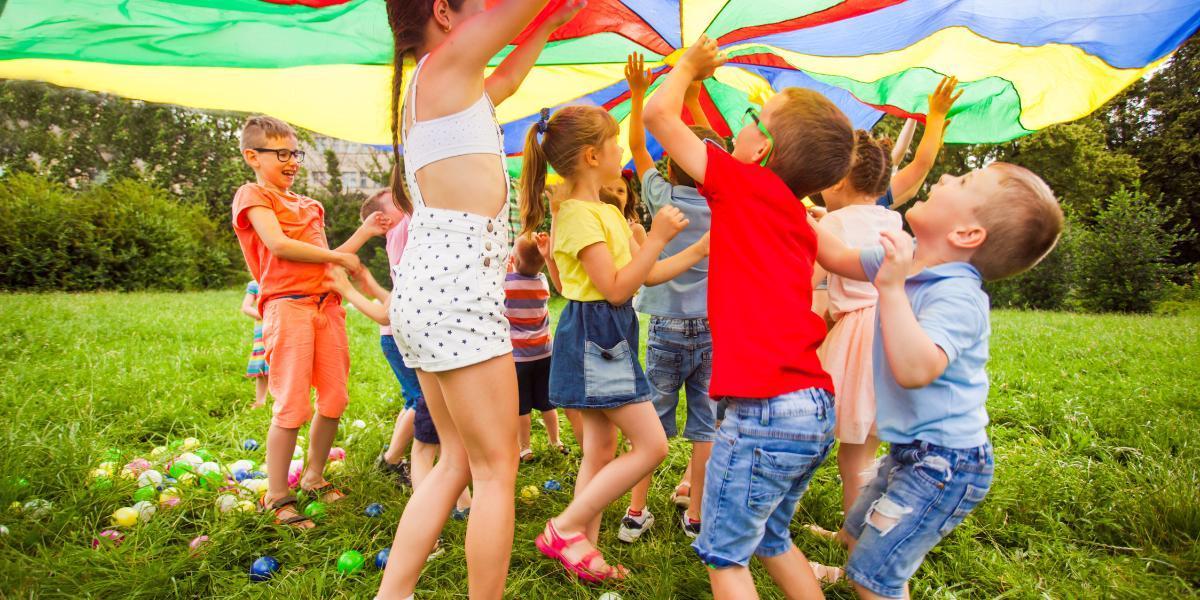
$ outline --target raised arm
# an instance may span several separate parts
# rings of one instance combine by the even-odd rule
[[[645,242],[629,263],[617,270],[606,243],[594,243],[579,251],[579,259],[591,281],[609,303],[619,306],[629,300],[646,279],[666,244],[688,225],[688,221],[677,207],[665,206],[655,216],[653,227]]]
[[[818,235],[817,256],[817,263],[828,272],[851,279],[866,281],[867,277],[860,260],[860,251],[848,246],[835,235],[824,228],[814,219],[809,215],[808,221]]]
[[[926,120],[926,125],[913,160],[891,178],[894,201],[891,208],[899,208],[915,197],[925,179],[933,167],[941,147],[949,111],[963,92],[954,93],[958,80],[953,77],[944,78],[929,98],[929,107]]]
[[[702,88],[702,81],[696,80],[689,85],[685,94],[684,105],[692,117],[693,121],[696,125],[710,129],[713,129],[712,125],[704,111],[699,100]]]
[[[699,184],[703,184],[707,163],[707,152],[704,142],[695,136],[680,117],[685,93],[692,81],[705,79],[727,60],[718,50],[717,42],[702,35],[684,54],[645,108],[644,119],[645,125],[661,144],[672,160]]]
[[[509,54],[485,80],[485,88],[493,103],[497,105],[514,94],[530,71],[554,30],[571,20],[586,4],[586,0],[569,0],[545,21],[521,44]],[[543,6],[546,2],[526,2],[526,4]],[[514,33],[508,40],[518,34]]]
[[[342,267],[352,272],[357,272],[362,266],[355,254],[330,250],[289,238],[283,232],[273,211],[263,206],[254,206],[246,210],[246,217],[257,234],[271,253],[277,257],[298,262],[313,263],[331,263]]]
[[[625,76],[631,91],[631,110],[629,118],[629,145],[639,180],[649,171],[656,168],[654,161],[646,146],[645,128],[642,117],[645,94],[650,82],[650,73],[644,69],[644,60],[642,55],[638,53],[631,53],[628,57],[625,72]]]
[[[705,232],[701,239],[686,248],[682,251],[670,257],[656,262],[646,278],[645,285],[654,286],[669,281],[682,274],[709,255],[709,233]]]
[[[879,292],[878,311],[884,351],[894,378],[901,386],[911,389],[927,386],[944,372],[948,364],[948,358],[944,350],[935,343],[920,325],[905,291],[904,283],[912,267],[913,255],[913,243],[911,237],[901,231],[883,231],[880,239],[884,250],[884,260],[876,276],[874,283]]]
[[[390,320],[388,313],[388,302],[378,303],[372,301],[361,294],[350,282],[345,271],[337,267],[331,267],[328,271],[326,281],[330,288],[340,294],[342,298],[348,301],[360,312],[382,325],[390,325]]]
[[[392,225],[391,220],[380,212],[376,211],[367,216],[349,239],[335,249],[335,251],[355,254],[372,237],[383,236]]]
[[[908,118],[905,122],[892,149],[891,157],[894,169],[893,174],[899,165],[907,154],[915,133],[917,121],[912,118]]]

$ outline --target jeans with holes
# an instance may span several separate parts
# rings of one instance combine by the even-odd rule
[[[692,546],[704,563],[716,568],[747,566],[752,555],[768,558],[790,551],[792,544],[789,528],[798,501],[805,491],[813,474],[825,459],[833,443],[834,410],[832,396],[825,390],[810,388],[767,399],[731,399],[707,465],[702,511],[703,521],[700,534]]]
[[[917,441],[905,444],[893,444],[888,455],[880,459],[875,476],[864,488],[845,519],[845,530],[858,541],[845,570],[850,579],[878,595],[901,599],[907,582],[917,570],[927,553],[959,524],[985,497],[992,483],[994,460],[990,443],[975,448],[952,449]]]

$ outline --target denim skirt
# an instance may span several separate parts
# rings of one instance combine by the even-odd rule
[[[650,388],[638,358],[639,323],[631,301],[617,307],[605,301],[582,302],[570,300],[562,312],[556,328],[550,374],[550,402],[558,407],[576,409],[608,409],[650,400]]]

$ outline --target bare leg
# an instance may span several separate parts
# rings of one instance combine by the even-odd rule
[[[579,496],[597,473],[613,460],[615,456],[617,440],[616,428],[600,411],[576,411],[579,415],[583,425],[577,431],[582,434],[587,428],[588,432],[585,436],[586,443],[582,448],[582,458],[574,492],[575,497]],[[596,544],[601,520],[599,515],[587,527],[585,533],[592,544]]]
[[[584,431],[582,415],[578,409],[564,409],[564,412],[571,426],[573,435],[581,448],[583,448],[584,442]]]
[[[642,511],[646,508],[649,490],[652,484],[653,472],[652,472],[636,483],[632,489],[628,511],[638,512]]]
[[[432,469],[434,465],[434,460],[439,454],[439,444],[428,444],[417,440],[413,440],[410,464],[413,489],[416,490]]]
[[[551,410],[540,413],[547,432],[548,439],[551,447],[557,448],[561,444],[560,435],[560,429],[557,410]]]
[[[284,428],[273,425],[269,428],[266,451],[268,480],[268,490],[264,499],[268,506],[272,502],[290,495],[290,490],[288,486],[288,472],[299,429]],[[279,515],[284,518],[298,515],[293,507]],[[310,528],[315,525],[307,521],[297,523],[297,527]]]
[[[804,553],[794,546],[790,550],[780,555],[769,558],[758,557],[772,578],[788,600],[807,600],[825,597]]]
[[[518,415],[518,432],[517,434],[519,451],[523,451],[531,448],[531,422],[532,424],[531,414]]]
[[[391,464],[397,464],[402,461],[410,443],[413,439],[414,431],[413,425],[415,417],[415,410],[409,409],[401,412],[397,417],[390,442],[384,456],[384,460]]]
[[[704,483],[707,462],[712,450],[713,442],[692,442],[692,451],[687,470],[690,474],[690,504],[686,512],[688,518],[695,521],[702,519],[701,508],[703,503]]]
[[[320,487],[325,481],[323,473],[338,428],[339,420],[316,414],[313,418],[309,432],[309,441],[308,458],[304,473],[300,482],[301,488],[306,490]]]
[[[256,390],[255,401],[252,403],[251,408],[258,408],[264,406],[268,390],[268,380],[267,376],[255,377]]]
[[[707,569],[714,600],[746,600],[759,598],[750,571],[748,567],[735,566],[723,568]]]

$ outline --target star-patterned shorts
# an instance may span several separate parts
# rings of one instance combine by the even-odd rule
[[[468,213],[420,206],[410,221],[408,240],[401,262],[394,267],[395,283],[390,308],[390,319],[394,337],[407,367],[430,372],[446,371],[472,365],[512,352],[508,320],[503,314],[503,283],[509,251],[507,220]]]

